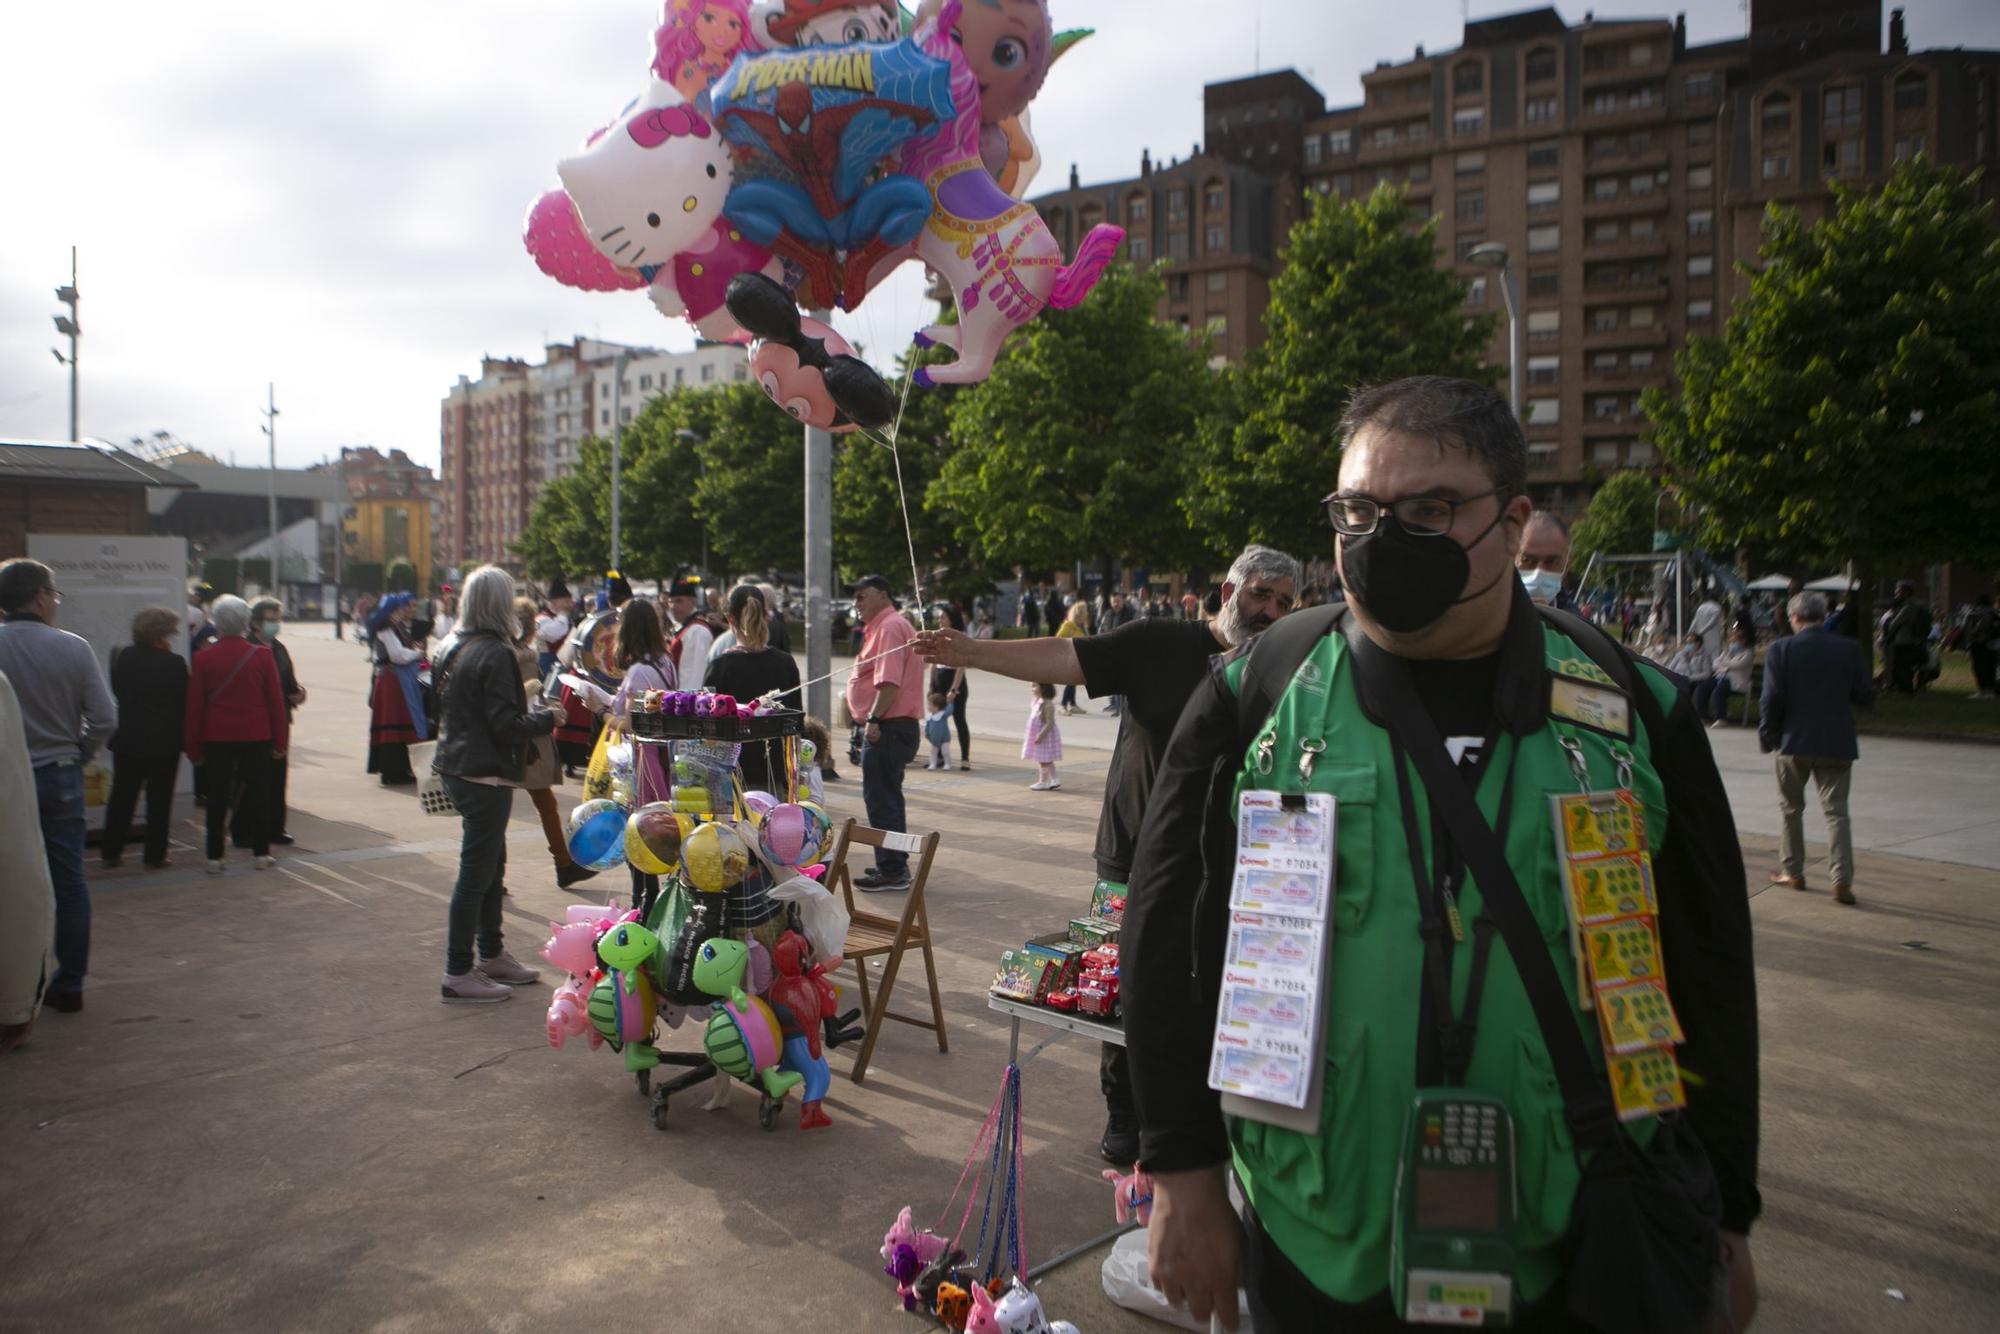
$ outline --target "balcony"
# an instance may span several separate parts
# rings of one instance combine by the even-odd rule
[[[1664,213],[1669,210],[1670,200],[1666,187],[1660,186],[1649,194],[1635,195],[1623,190],[1614,198],[1602,199],[1587,195],[1583,203],[1583,217],[1585,221],[1622,216],[1640,216]]]
[[[1583,348],[1588,351],[1634,348],[1663,348],[1667,342],[1666,328],[1657,326],[1634,328],[1627,327],[1611,330],[1585,329],[1583,336]]]
[[[1593,111],[1586,104],[1575,122],[1592,131],[1647,126],[1664,122],[1667,117],[1667,107],[1663,95],[1656,94],[1649,105],[1637,106],[1626,104],[1613,110]]]
[[[1591,260],[1651,258],[1664,259],[1668,252],[1668,244],[1664,235],[1645,238],[1621,237],[1615,241],[1593,242],[1585,232],[1585,255]]]
[[[1637,370],[1625,368],[1604,372],[1595,372],[1586,367],[1584,389],[1586,396],[1599,392],[1634,392],[1651,387],[1663,387],[1668,384],[1665,364],[1657,364],[1652,368]]]
[[[1629,437],[1648,423],[1644,415],[1636,411],[1629,411],[1602,417],[1586,416],[1583,422],[1583,433],[1586,438],[1610,436]]]
[[[1585,307],[1609,304],[1623,304],[1639,302],[1664,301],[1669,295],[1669,281],[1663,276],[1652,282],[1603,282],[1593,283],[1586,281],[1582,301]]]
[[[1621,139],[1617,149],[1601,149],[1587,154],[1585,164],[1586,173],[1599,173],[1607,171],[1628,172],[1647,169],[1665,169],[1669,167],[1668,153],[1664,144],[1653,145],[1638,153],[1631,153]]]

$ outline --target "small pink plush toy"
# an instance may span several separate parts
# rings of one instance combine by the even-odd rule
[[[1154,1195],[1153,1181],[1149,1174],[1135,1167],[1131,1174],[1123,1175],[1112,1169],[1104,1169],[1102,1177],[1113,1185],[1116,1221],[1121,1224],[1135,1219],[1143,1227],[1149,1224]]]
[[[911,1209],[907,1206],[902,1209],[894,1223],[885,1235],[880,1255],[885,1261],[892,1260],[896,1245],[908,1245],[914,1250],[921,1265],[928,1265],[945,1250],[946,1239],[927,1229],[920,1231],[915,1228]]]

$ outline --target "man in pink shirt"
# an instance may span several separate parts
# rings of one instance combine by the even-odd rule
[[[851,716],[864,728],[861,758],[864,803],[869,824],[879,830],[905,832],[906,823],[903,781],[904,767],[914,759],[919,745],[918,717],[924,702],[922,685],[924,665],[913,649],[915,630],[896,609],[888,581],[881,575],[866,575],[853,585],[855,616],[865,629],[862,645],[846,687],[846,701]],[[873,892],[904,890],[910,885],[907,853],[885,848],[875,850],[875,868],[854,879],[855,888]]]

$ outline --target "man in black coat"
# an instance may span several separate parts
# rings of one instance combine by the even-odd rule
[[[305,702],[306,692],[297,681],[289,652],[279,639],[283,615],[283,605],[275,598],[265,597],[253,604],[251,632],[246,636],[249,642],[270,648],[276,659],[282,695],[286,702],[288,719],[295,715],[296,707]],[[270,809],[274,825],[269,842],[290,846],[296,841],[286,832],[288,772],[289,752],[275,761],[276,788]],[[231,827],[232,839],[236,847],[251,847],[256,839],[249,824],[251,804],[237,800]]]
[[[1837,903],[1853,906],[1853,859],[1848,807],[1852,765],[1859,755],[1852,707],[1873,705],[1874,692],[1857,642],[1824,629],[1827,613],[1825,596],[1811,592],[1795,595],[1787,606],[1794,635],[1774,642],[1766,653],[1758,735],[1763,753],[1778,752],[1776,767],[1782,819],[1780,869],[1769,875],[1770,883],[1805,891],[1803,831],[1804,788],[1809,778],[1818,794],[1828,828],[1833,895]]]

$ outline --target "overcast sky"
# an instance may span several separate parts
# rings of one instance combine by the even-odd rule
[[[164,428],[223,458],[261,462],[265,382],[277,382],[280,462],[301,467],[348,443],[401,448],[436,463],[439,401],[461,373],[476,375],[482,353],[538,357],[542,342],[580,334],[659,346],[689,346],[686,327],[658,316],[640,293],[575,293],[540,275],[518,242],[526,204],[554,182],[553,163],[643,87],[657,0],[353,0],[316,6],[257,0],[24,0],[6,6],[0,57],[0,437],[67,438],[67,371],[52,358],[52,288],[68,280],[69,246],[81,247],[83,432],[117,442]],[[1339,105],[1359,100],[1359,75],[1376,61],[1457,45],[1460,0],[1055,0],[1058,26],[1094,26],[1099,34],[1058,65],[1034,109],[1047,189],[1077,163],[1085,181],[1134,175],[1142,148],[1182,156],[1201,136],[1201,85],[1293,63]],[[2000,5],[1988,0],[1915,0],[1907,6],[1913,46],[2000,46]],[[890,356],[931,313],[910,278],[874,296],[845,326],[876,355]],[[1686,6],[1691,42],[1737,37],[1745,21],[1738,0],[1694,0]],[[1596,0],[1600,17],[1671,14],[1670,3]],[[1475,18],[1525,7],[1485,0],[1469,6]]]

